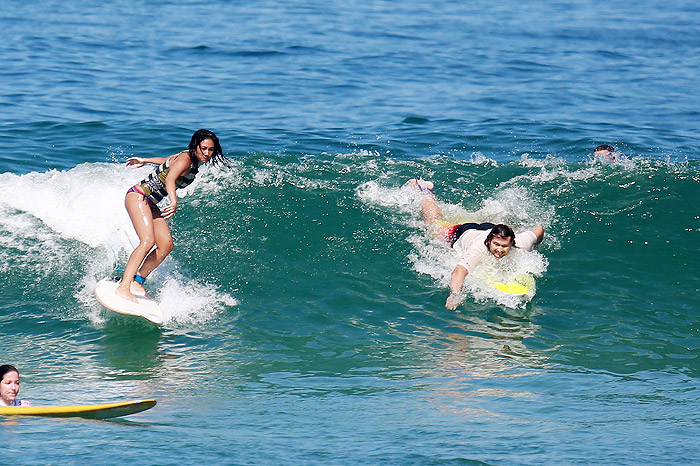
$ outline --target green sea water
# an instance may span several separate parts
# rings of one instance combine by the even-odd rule
[[[160,404],[149,412],[97,430],[79,421],[68,425],[72,442],[91,441],[111,450],[114,433],[131,446],[133,429],[154,448],[145,456],[152,462],[172,437],[193,439],[182,447],[212,461],[228,457],[232,448],[245,453],[233,462],[268,462],[279,458],[279,450],[290,451],[290,461],[356,461],[423,462],[430,458],[454,459],[479,442],[488,442],[487,456],[507,461],[493,435],[517,449],[552,441],[552,435],[571,439],[570,450],[537,454],[582,456],[574,445],[589,441],[614,446],[632,430],[640,443],[657,442],[660,460],[665,448],[684,457],[668,437],[655,438],[656,429],[681,429],[673,437],[693,435],[698,367],[696,303],[700,280],[691,272],[697,260],[682,247],[698,236],[698,217],[681,201],[694,195],[698,181],[697,162],[665,163],[638,157],[617,167],[589,161],[570,163],[556,157],[534,160],[527,156],[500,164],[481,156],[465,162],[439,156],[409,160],[362,151],[298,156],[257,153],[235,159],[232,169],[207,169],[185,195],[172,226],[177,249],[148,282],[167,315],[162,328],[103,310],[91,296],[96,281],[112,272],[114,260],[125,261],[134,238],[121,205],[125,186],[147,172],[112,163],[85,163],[68,170],[0,175],[4,192],[19,193],[3,200],[1,291],[3,296],[3,343],[23,365],[23,396],[42,406],[155,396]],[[496,217],[519,227],[543,223],[547,235],[538,252],[520,255],[514,264],[535,272],[538,290],[534,297],[514,300],[473,281],[457,311],[445,310],[446,284],[457,257],[425,231],[420,218],[420,194],[402,185],[412,175],[433,179],[445,212],[455,218]],[[28,438],[44,443],[43,430],[59,421],[24,420],[2,424],[13,445],[25,445]],[[83,192],[101,192],[100,202],[87,202]],[[400,444],[413,445],[416,456],[406,455]],[[31,189],[35,196],[18,195]]]

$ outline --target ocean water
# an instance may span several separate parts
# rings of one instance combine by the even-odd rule
[[[145,413],[110,421],[2,418],[0,424],[4,461],[22,464],[576,464],[696,464],[700,449],[699,196],[700,175],[699,98],[700,7],[693,2],[498,2],[226,2],[121,0],[112,2],[13,2],[1,12],[0,151],[0,361],[20,367],[23,397],[38,405],[83,404],[154,397],[159,405]],[[129,156],[164,156],[182,150],[201,126],[217,132],[232,168],[205,167],[183,196],[171,225],[176,249],[147,282],[165,312],[163,327],[104,311],[93,298],[94,284],[126,261],[136,239],[122,203],[126,189],[150,172],[123,164]],[[538,252],[515,254],[485,267],[500,273],[529,271],[536,277],[536,293],[520,298],[498,294],[475,275],[466,281],[464,303],[455,311],[444,309],[448,279],[457,257],[427,233],[420,219],[420,195],[402,185],[412,177],[431,179],[447,217],[466,221],[494,219],[523,229],[541,223],[547,234]],[[613,144],[623,156],[620,164],[594,162],[591,149],[600,144]]]

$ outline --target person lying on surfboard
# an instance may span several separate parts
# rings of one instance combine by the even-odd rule
[[[17,395],[19,394],[20,386],[19,372],[13,365],[2,365],[0,368],[0,406],[32,406],[30,402],[23,400],[17,399]]]
[[[161,264],[174,247],[170,230],[166,221],[174,215],[177,208],[177,200],[176,189],[185,187],[192,183],[198,171],[199,165],[211,161],[216,164],[228,165],[217,136],[209,130],[201,129],[193,134],[187,150],[173,156],[152,158],[130,157],[125,164],[129,166],[140,167],[146,164],[158,165],[154,172],[145,179],[128,190],[125,199],[125,206],[139,239],[139,244],[131,254],[125,267],[123,277],[115,293],[121,297],[136,303],[134,294],[145,295],[143,284],[150,273]],[[171,203],[162,209],[156,205],[167,196]]]
[[[475,223],[455,224],[445,221],[433,191],[434,186],[433,182],[419,179],[411,179],[405,184],[417,189],[422,193],[421,206],[423,218],[426,223],[437,236],[447,241],[450,245],[460,256],[459,262],[452,273],[450,283],[450,293],[445,304],[446,308],[453,310],[461,303],[460,292],[467,276],[476,266],[480,264],[486,254],[490,254],[499,259],[507,255],[513,247],[529,251],[535,249],[542,241],[544,234],[544,228],[540,225],[517,234],[518,241],[516,247],[516,235],[509,226],[502,224],[483,223],[479,224]]]

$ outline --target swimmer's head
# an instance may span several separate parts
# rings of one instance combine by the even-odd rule
[[[498,258],[500,258],[508,254],[512,247],[516,247],[515,242],[515,232],[508,226],[500,223],[492,228],[484,242],[485,245],[491,254]]]
[[[593,154],[594,158],[610,162],[616,162],[616,149],[609,145],[601,145],[596,147]]]

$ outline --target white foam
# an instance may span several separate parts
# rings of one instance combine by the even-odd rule
[[[128,187],[143,179],[152,171],[152,167],[131,168],[117,163],[86,163],[65,171],[52,170],[42,173],[34,172],[22,175],[7,173],[0,174],[0,189],[4,194],[0,201],[0,235],[0,258],[4,267],[11,262],[7,258],[12,257],[12,267],[33,267],[32,273],[39,275],[62,270],[66,261],[82,253],[80,261],[86,269],[85,274],[76,288],[75,297],[82,306],[82,314],[97,325],[104,323],[106,313],[92,296],[97,281],[112,273],[114,263],[124,263],[138,240],[124,206],[124,198]],[[158,294],[168,321],[173,323],[209,319],[226,306],[237,305],[236,299],[211,287],[174,272],[178,266],[170,256],[154,274],[153,289],[162,285]],[[205,194],[215,194],[222,188],[219,182],[209,180],[221,175],[215,170],[205,170],[187,189],[178,191],[178,197],[186,197],[198,188],[198,182]],[[84,248],[76,247],[75,241],[85,244]]]
[[[166,323],[172,324],[177,323],[190,323],[194,322],[201,323],[213,319],[227,307],[237,306],[239,302],[231,296],[218,290],[214,285],[200,283],[196,280],[190,279],[178,273],[174,273],[166,277],[159,289],[156,298],[162,309]]]
[[[474,297],[478,301],[490,299],[509,307],[514,308],[523,305],[534,297],[536,290],[531,290],[527,296],[520,296],[501,292],[486,284],[492,281],[507,283],[514,279],[519,275],[527,273],[539,278],[546,271],[548,264],[546,257],[536,251],[528,252],[513,248],[508,255],[500,259],[488,255],[479,267],[475,269],[473,274],[469,275],[465,281],[465,287]]]
[[[483,200],[480,209],[474,213],[477,218],[494,223],[504,223],[510,226],[516,231],[540,224],[547,226],[554,214],[554,207],[543,205],[526,187],[508,184],[499,187],[492,196]]]
[[[479,152],[475,152],[470,155],[469,162],[474,165],[480,165],[491,166],[495,167],[498,165],[496,161],[490,158],[486,157],[483,153]]]
[[[546,270],[548,265],[546,257],[536,251],[527,252],[522,250],[514,249],[506,256],[500,259],[490,256],[466,278],[463,288],[463,297],[470,296],[473,300],[480,302],[491,300],[512,308],[519,307],[525,304],[534,296],[534,292],[526,296],[522,296],[504,293],[487,284],[494,280],[506,283],[522,273],[528,273],[539,278]],[[437,286],[444,289],[446,298],[452,271],[457,266],[458,258],[454,251],[442,240],[430,238],[423,234],[410,234],[408,240],[414,247],[414,252],[407,256],[416,272],[429,275],[435,280]]]
[[[402,212],[409,213],[413,212],[416,208],[420,209],[420,202],[421,196],[420,192],[410,187],[405,186],[401,188],[391,187],[384,187],[375,181],[369,181],[356,188],[356,194],[362,201],[368,204],[378,206],[395,208]]]
[[[51,170],[47,172],[18,175],[7,173],[0,175],[0,187],[5,194],[0,201],[0,207],[14,210],[33,216],[64,239],[75,239],[96,248],[105,244],[108,237],[121,228],[132,228],[123,205],[126,189],[141,179],[144,173],[115,164],[99,163],[97,164],[82,164],[70,170],[64,171]]]
[[[407,256],[416,272],[431,276],[440,288],[448,289],[452,271],[456,267],[458,260],[456,253],[442,239],[432,237],[421,217],[421,201],[423,194],[414,188],[406,186],[396,187],[385,187],[376,181],[369,181],[356,188],[357,196],[366,204],[389,209],[401,214],[394,220],[412,229],[418,229],[420,233],[410,233],[406,240],[413,245],[414,251]],[[493,196],[483,200],[480,209],[470,213],[461,206],[448,204],[438,201],[445,219],[456,223],[477,222],[507,223],[518,231],[542,224],[546,227],[554,214],[554,207],[542,205],[524,186],[505,186],[495,192]],[[528,273],[539,277],[547,270],[548,261],[543,255],[535,251],[529,252],[513,249],[506,257],[497,260],[490,255],[465,281],[463,291],[477,301],[492,300],[510,308],[521,307],[535,295],[521,296],[504,293],[488,285],[485,279],[489,277],[505,282],[522,273]]]

